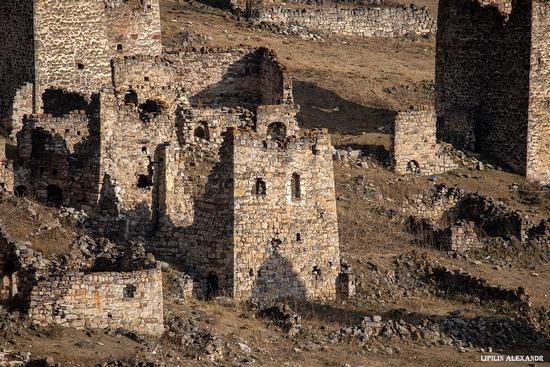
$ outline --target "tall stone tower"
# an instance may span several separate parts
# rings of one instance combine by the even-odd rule
[[[22,115],[42,111],[44,103],[43,96],[46,89],[57,89],[81,94],[86,98],[111,82],[111,59],[132,54],[159,55],[162,50],[160,35],[160,14],[158,0],[144,0],[135,4],[119,0],[3,0],[0,5],[0,16],[3,20],[0,26],[0,74],[4,76],[0,82],[0,119],[8,130],[16,128]]]
[[[548,31],[550,27],[549,2],[538,0],[440,0],[439,5],[436,71],[436,101],[438,112],[438,137],[453,144],[459,148],[478,152],[491,157],[533,180],[550,183],[550,131],[548,111],[548,84],[550,73]]]

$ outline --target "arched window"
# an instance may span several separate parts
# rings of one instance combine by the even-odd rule
[[[138,96],[136,92],[132,90],[128,90],[125,95],[124,100],[126,105],[129,105],[138,106],[139,102],[138,100]]]
[[[254,193],[259,196],[266,196],[267,192],[266,183],[262,178],[256,178],[255,182]]]
[[[56,206],[59,206],[63,204],[63,194],[62,190],[59,186],[55,185],[48,185],[47,188],[47,200],[48,204]]]
[[[301,179],[299,174],[295,173],[293,173],[291,179],[291,196],[292,200],[300,200],[301,198]]]
[[[420,167],[417,161],[412,160],[407,163],[407,172],[413,174],[419,174],[420,172]]]
[[[204,140],[209,140],[209,132],[208,125],[206,122],[202,122],[195,128],[194,133],[194,137]]]
[[[284,123],[280,122],[275,122],[268,125],[267,131],[267,135],[271,140],[279,142],[283,142],[285,140],[287,131],[286,126]]]

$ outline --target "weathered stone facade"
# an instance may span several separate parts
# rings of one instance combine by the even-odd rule
[[[549,67],[545,63],[548,47],[547,32],[550,22],[548,15],[550,3],[539,0],[504,1],[444,0],[439,3],[436,72],[436,96],[439,122],[438,137],[462,149],[473,150],[499,160],[530,179],[545,182],[550,182],[550,175],[548,154],[550,143],[548,132],[546,79]]]
[[[50,277],[44,280],[39,280],[33,288],[30,298],[30,317],[36,325],[57,325],[81,329],[86,328],[123,328],[148,335],[161,335],[164,329],[163,322],[162,273],[160,269],[148,269],[134,272],[83,273],[79,272]]]
[[[291,297],[317,299],[336,298],[335,282],[340,271],[336,206],[334,198],[335,192],[332,163],[332,151],[328,135],[322,131],[314,131],[288,138],[282,146],[276,142],[265,142],[265,135],[261,133],[256,134],[245,131],[234,131],[234,210],[235,246],[234,250],[235,296],[239,298]],[[263,192],[257,187],[260,182],[264,184]]]
[[[442,145],[437,142],[436,137],[436,114],[433,108],[426,109],[413,109],[406,111],[402,111],[397,114],[393,127],[391,151],[393,166],[396,173],[403,174],[411,173],[420,174],[436,174],[445,172],[457,168],[450,155],[445,152]]]
[[[540,1],[533,3],[531,33],[531,62],[529,106],[530,105],[528,126],[526,175],[529,180],[538,181],[550,184],[550,113],[549,109],[550,97],[550,90],[549,86],[550,80],[550,42],[547,37],[550,32],[550,3]]]
[[[340,270],[334,184],[330,143],[326,131],[304,131],[298,127],[291,80],[274,53],[264,48],[190,49],[162,54],[158,1],[142,1],[139,7],[119,0],[76,1],[68,4],[60,0],[37,2],[32,13],[36,22],[32,37],[35,41],[33,77],[17,87],[7,126],[17,141],[18,159],[14,162],[13,175],[16,191],[29,193],[48,205],[77,207],[89,213],[88,229],[119,242],[145,237],[149,251],[181,265],[195,282],[194,293],[206,297],[222,293],[239,299],[292,297],[324,299],[336,297],[336,281]],[[122,322],[118,316],[108,321],[104,313],[119,313],[119,289],[138,274],[89,275],[77,271],[70,277],[41,281],[32,297],[36,306],[32,316],[41,323],[103,327]],[[101,300],[105,312],[93,314],[88,308],[94,281],[107,296]],[[131,327],[148,333],[148,320],[134,320]],[[64,286],[48,300],[41,299],[56,282]],[[49,314],[60,307],[71,311],[53,318]],[[291,198],[297,189],[299,198]]]
[[[18,128],[22,115],[41,112],[51,96],[46,93],[49,88],[81,93],[87,100],[102,87],[111,84],[111,59],[130,54],[159,55],[162,50],[160,35],[160,13],[158,0],[144,0],[137,6],[118,0],[79,0],[75,1],[57,0],[36,1],[32,0],[5,0],[0,6],[0,15],[4,21],[1,26],[0,74],[7,76],[0,84],[0,117],[8,129]],[[29,85],[33,94],[28,93]]]

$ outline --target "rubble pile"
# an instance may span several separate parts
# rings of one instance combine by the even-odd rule
[[[445,345],[459,347],[476,347],[505,349],[512,348],[548,348],[550,344],[548,337],[541,331],[535,329],[525,320],[501,316],[487,316],[472,318],[465,317],[458,311],[454,311],[443,317],[436,317],[432,316],[422,318],[418,321],[404,321],[410,319],[418,319],[419,315],[412,313],[407,315],[400,311],[402,317],[384,320],[378,315],[364,317],[359,325],[344,328],[332,333],[328,337],[331,342],[343,342],[356,341],[364,343],[374,340],[392,339],[421,341],[429,345]]]
[[[268,319],[283,330],[286,333],[291,336],[298,334],[301,329],[301,318],[298,314],[294,313],[288,305],[280,302],[272,306],[267,307],[260,309],[257,313],[259,317]]]
[[[172,343],[180,348],[186,357],[202,360],[216,361],[223,358],[225,349],[223,341],[219,338],[198,326],[194,320],[190,319],[184,319],[176,315],[170,314],[165,319],[165,325],[166,331],[164,337]]]

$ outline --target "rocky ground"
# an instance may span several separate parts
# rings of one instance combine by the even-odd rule
[[[164,41],[167,47],[246,45],[273,47],[294,77],[294,94],[301,107],[300,120],[305,127],[328,127],[332,134],[342,257],[357,277],[357,296],[352,300],[318,303],[291,300],[273,305],[239,304],[224,298],[207,301],[184,299],[178,287],[179,272],[165,263],[165,336],[155,340],[123,330],[81,330],[31,327],[23,316],[0,307],[0,366],[419,366],[487,366],[482,357],[519,355],[542,356],[550,362],[550,261],[550,243],[485,237],[481,248],[465,253],[445,252],[420,244],[418,235],[407,230],[406,219],[420,204],[432,209],[442,204],[441,186],[463,195],[476,194],[508,211],[518,213],[535,223],[550,218],[550,189],[527,183],[524,179],[474,155],[451,151],[461,168],[448,174],[425,177],[397,177],[388,168],[389,127],[396,110],[430,102],[433,96],[434,39],[362,40],[316,35],[306,36],[248,25],[228,13],[191,0],[162,0]],[[87,237],[82,231],[87,216],[74,210],[45,208],[31,200],[1,196],[0,201],[0,226],[19,242],[32,243],[33,251],[63,267],[88,260],[87,266],[116,266],[119,254],[125,251],[104,240]],[[137,258],[147,259],[139,244],[132,244]],[[536,361],[505,363],[511,366],[543,365]],[[419,2],[435,10],[434,1]]]

